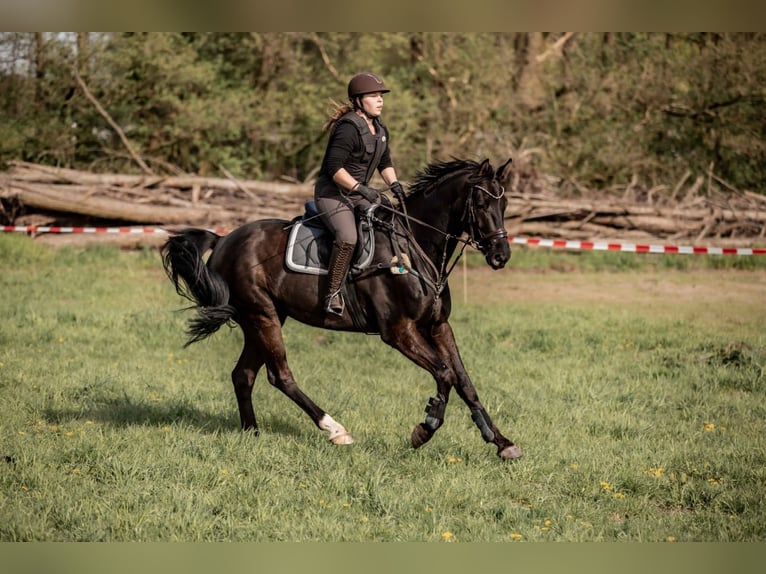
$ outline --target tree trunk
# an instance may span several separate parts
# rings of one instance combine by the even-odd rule
[[[544,36],[541,32],[517,33],[515,45],[517,70],[516,75],[516,92],[517,100],[525,107],[530,110],[537,110],[544,104],[545,94],[541,78],[541,64],[538,60],[538,56],[542,53],[544,45]]]

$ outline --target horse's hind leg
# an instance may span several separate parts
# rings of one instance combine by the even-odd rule
[[[353,438],[349,432],[339,423],[317,406],[297,385],[291,375],[288,380],[276,376],[271,370],[268,370],[268,377],[270,384],[281,391],[302,408],[312,419],[320,429],[328,432],[330,441],[337,445],[349,445],[354,442]],[[317,420],[317,413],[321,414]]]
[[[295,380],[286,360],[286,353],[280,323],[269,319],[258,321],[256,330],[258,338],[258,344],[267,365],[269,382],[299,406],[312,420],[320,429],[329,433],[329,438],[335,445],[347,445],[353,443],[353,438],[344,427],[311,400],[300,388]]]
[[[257,422],[252,402],[252,392],[255,380],[260,369],[265,363],[253,342],[253,334],[243,328],[245,339],[244,347],[239,359],[231,375],[239,410],[242,431],[253,431],[256,437],[259,433]]]

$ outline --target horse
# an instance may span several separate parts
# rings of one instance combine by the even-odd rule
[[[436,384],[436,394],[427,400],[425,420],[417,424],[411,434],[411,446],[416,449],[427,443],[444,422],[446,407],[453,387],[468,409],[485,443],[493,443],[501,460],[519,459],[522,450],[502,434],[488,414],[463,363],[449,319],[452,307],[448,277],[467,245],[477,248],[494,271],[503,268],[512,255],[503,219],[507,201],[503,184],[510,158],[495,171],[490,162],[452,158],[448,161],[436,160],[418,172],[405,193],[397,197],[397,206],[391,200],[370,207],[366,212],[375,248],[368,265],[349,274],[344,289],[347,303],[341,317],[324,312],[323,299],[326,277],[319,273],[302,273],[288,268],[285,255],[291,229],[308,215],[290,221],[275,218],[251,221],[224,235],[196,227],[173,232],[160,249],[163,266],[177,293],[191,300],[198,314],[189,320],[187,346],[216,332],[223,324],[238,325],[244,334],[244,347],[231,375],[243,431],[259,432],[252,399],[253,382],[265,364],[269,383],[295,402],[336,446],[355,442],[350,432],[302,391],[288,366],[282,329],[287,317],[320,329],[378,334],[381,340],[430,373]]]

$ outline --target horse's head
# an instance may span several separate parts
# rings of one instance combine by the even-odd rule
[[[504,215],[507,203],[504,185],[504,172],[512,159],[508,159],[496,172],[486,158],[479,166],[474,177],[469,177],[468,182],[471,187],[465,210],[464,222],[467,232],[472,240],[485,257],[486,262],[494,269],[499,269],[505,266],[511,255],[511,251],[507,233],[504,227]]]

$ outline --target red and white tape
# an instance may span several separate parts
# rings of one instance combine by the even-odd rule
[[[168,232],[162,228],[146,227],[76,227],[54,226],[5,226],[1,229],[5,232],[18,232],[34,234],[41,233],[66,234],[69,233],[100,233],[117,234],[121,233],[138,234],[151,233],[164,234]]]
[[[577,241],[558,239],[550,239],[526,237],[509,237],[510,243],[542,247],[582,250],[608,251],[642,253],[667,254],[743,255],[766,255],[766,248],[744,248],[637,244],[628,243]],[[169,234],[168,230],[160,227],[74,227],[52,226],[2,226],[2,232],[43,233],[95,233],[117,234],[121,233],[132,234]],[[223,235],[228,231],[221,229],[215,229],[216,233]]]
[[[655,245],[608,242],[596,242],[516,237],[510,237],[509,242],[516,244],[521,244],[544,247],[583,250],[610,251],[641,253],[670,254],[696,254],[719,255],[766,255],[766,248],[705,247],[697,246]]]
[[[4,226],[0,228],[4,232],[19,232],[31,234],[42,234],[46,233],[57,234],[65,234],[69,233],[76,234],[97,234],[101,233],[108,234],[156,234],[161,235],[170,233],[167,229],[159,227],[78,227],[56,226]],[[220,228],[212,230],[221,235],[225,235],[228,231]]]

